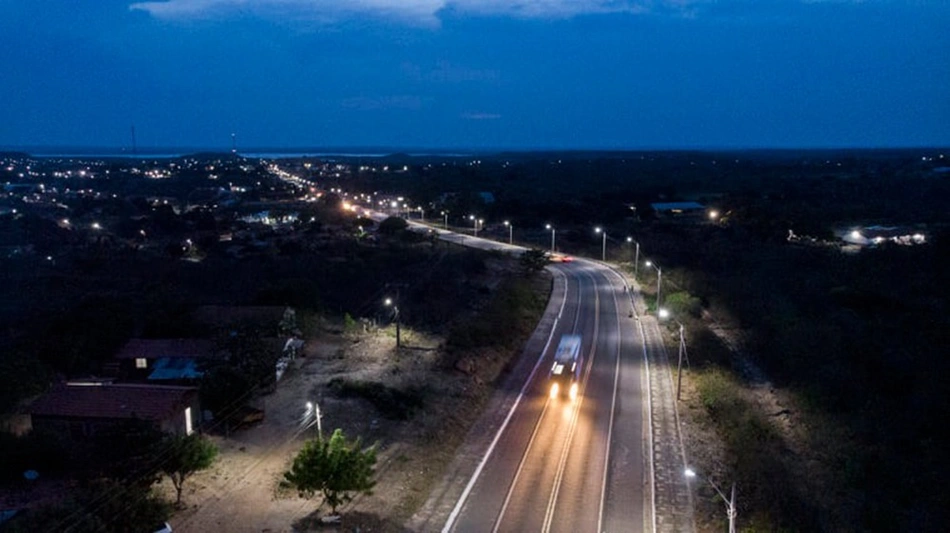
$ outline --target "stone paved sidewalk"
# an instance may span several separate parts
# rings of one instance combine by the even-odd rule
[[[639,295],[639,287],[634,280],[627,278],[631,288],[630,292],[634,307],[639,318],[636,332],[643,342],[649,373],[650,418],[652,426],[652,446],[653,456],[655,521],[657,533],[691,533],[695,531],[692,496],[685,472],[685,460],[675,396],[675,386],[667,353],[656,318],[646,314],[646,307]]]

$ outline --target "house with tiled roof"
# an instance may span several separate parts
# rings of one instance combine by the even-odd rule
[[[30,405],[29,410],[32,428],[41,431],[49,431],[76,439],[92,436],[103,430],[128,421],[139,420],[151,423],[157,429],[172,434],[190,434],[199,426],[200,410],[197,387],[124,383],[120,384],[97,382],[68,382],[57,385]]]

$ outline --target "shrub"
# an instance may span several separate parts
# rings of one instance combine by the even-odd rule
[[[358,397],[369,401],[386,419],[401,420],[407,420],[413,416],[415,412],[423,407],[425,392],[423,388],[413,386],[402,389],[387,386],[379,382],[352,380],[341,378],[333,378],[328,385],[331,391],[343,398]]]

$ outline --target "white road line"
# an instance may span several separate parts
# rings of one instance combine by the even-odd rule
[[[549,396],[533,429],[532,435],[527,445],[513,479],[509,486],[503,505],[496,518],[492,531],[493,533],[497,533],[500,527],[504,515],[510,502],[513,492],[527,459],[528,455],[527,451],[531,449],[547,410],[552,401]]]
[[[620,308],[617,304],[617,299],[611,287],[611,291],[616,311],[616,315],[618,338],[614,383],[606,443],[605,462],[602,480],[602,489],[598,515],[598,519],[597,532],[603,531],[603,520],[606,492],[607,494],[607,480],[609,468],[612,432],[615,416],[615,411],[619,381],[620,361],[622,350],[622,332],[620,318]]]
[[[442,533],[449,533],[458,517],[463,506],[503,433],[524,396],[527,389],[538,369],[550,345],[557,327],[558,318],[556,318],[544,348],[541,352],[528,378],[523,385],[514,403],[508,413],[503,423],[497,432],[489,447],[466,486],[442,529]],[[563,278],[565,289],[561,305],[558,314],[559,318],[562,314],[567,298],[567,276],[556,270],[554,271]]]
[[[581,407],[585,398],[587,385],[596,355],[597,342],[599,335],[599,295],[596,281],[589,272],[583,272],[593,282],[595,300],[594,311],[594,325],[590,353],[587,364],[587,369],[584,375],[583,384],[583,390],[579,391],[578,398],[574,406],[565,445],[562,450],[544,519],[542,526],[542,533],[548,533],[552,525],[558,497],[568,456],[571,450],[571,446],[575,433]],[[575,331],[580,312],[575,315]],[[580,297],[577,304],[580,310]]]
[[[636,307],[633,305],[634,293],[631,288],[628,292],[636,319],[637,325],[641,335],[645,377],[645,380],[641,379],[641,387],[644,381],[646,384],[644,397],[646,398],[646,411],[647,415],[645,418],[646,426],[649,431],[647,451],[646,455],[648,459],[650,476],[650,494],[651,500],[650,504],[652,532],[656,532],[657,528],[656,498],[655,485],[655,472],[653,456],[654,454],[653,446],[654,442],[653,433],[652,400],[652,389],[650,375],[650,368],[646,343],[646,339],[642,321],[636,311]],[[626,281],[623,275],[622,275],[611,267],[610,268],[626,286]]]
[[[637,321],[643,343],[643,348],[644,366],[646,377],[646,408],[648,415],[647,419],[649,432],[649,452],[647,456],[649,460],[651,502],[652,526],[652,531],[657,531],[656,503],[655,480],[655,474],[653,454],[654,454],[653,446],[654,442],[652,408],[652,388],[650,376],[650,368],[646,344],[646,340],[642,320]]]

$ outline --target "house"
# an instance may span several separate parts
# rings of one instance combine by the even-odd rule
[[[189,435],[198,427],[200,410],[197,387],[142,384],[119,384],[96,382],[68,382],[56,386],[31,404],[29,411],[33,430],[50,431],[77,439],[92,436],[98,432],[132,420],[142,420],[154,424],[155,428],[168,433]]]
[[[119,363],[119,375],[128,380],[170,381],[181,381],[201,378],[203,364],[227,360],[228,354],[218,348],[214,341],[203,339],[141,339],[136,338],[128,341],[114,357]]]

